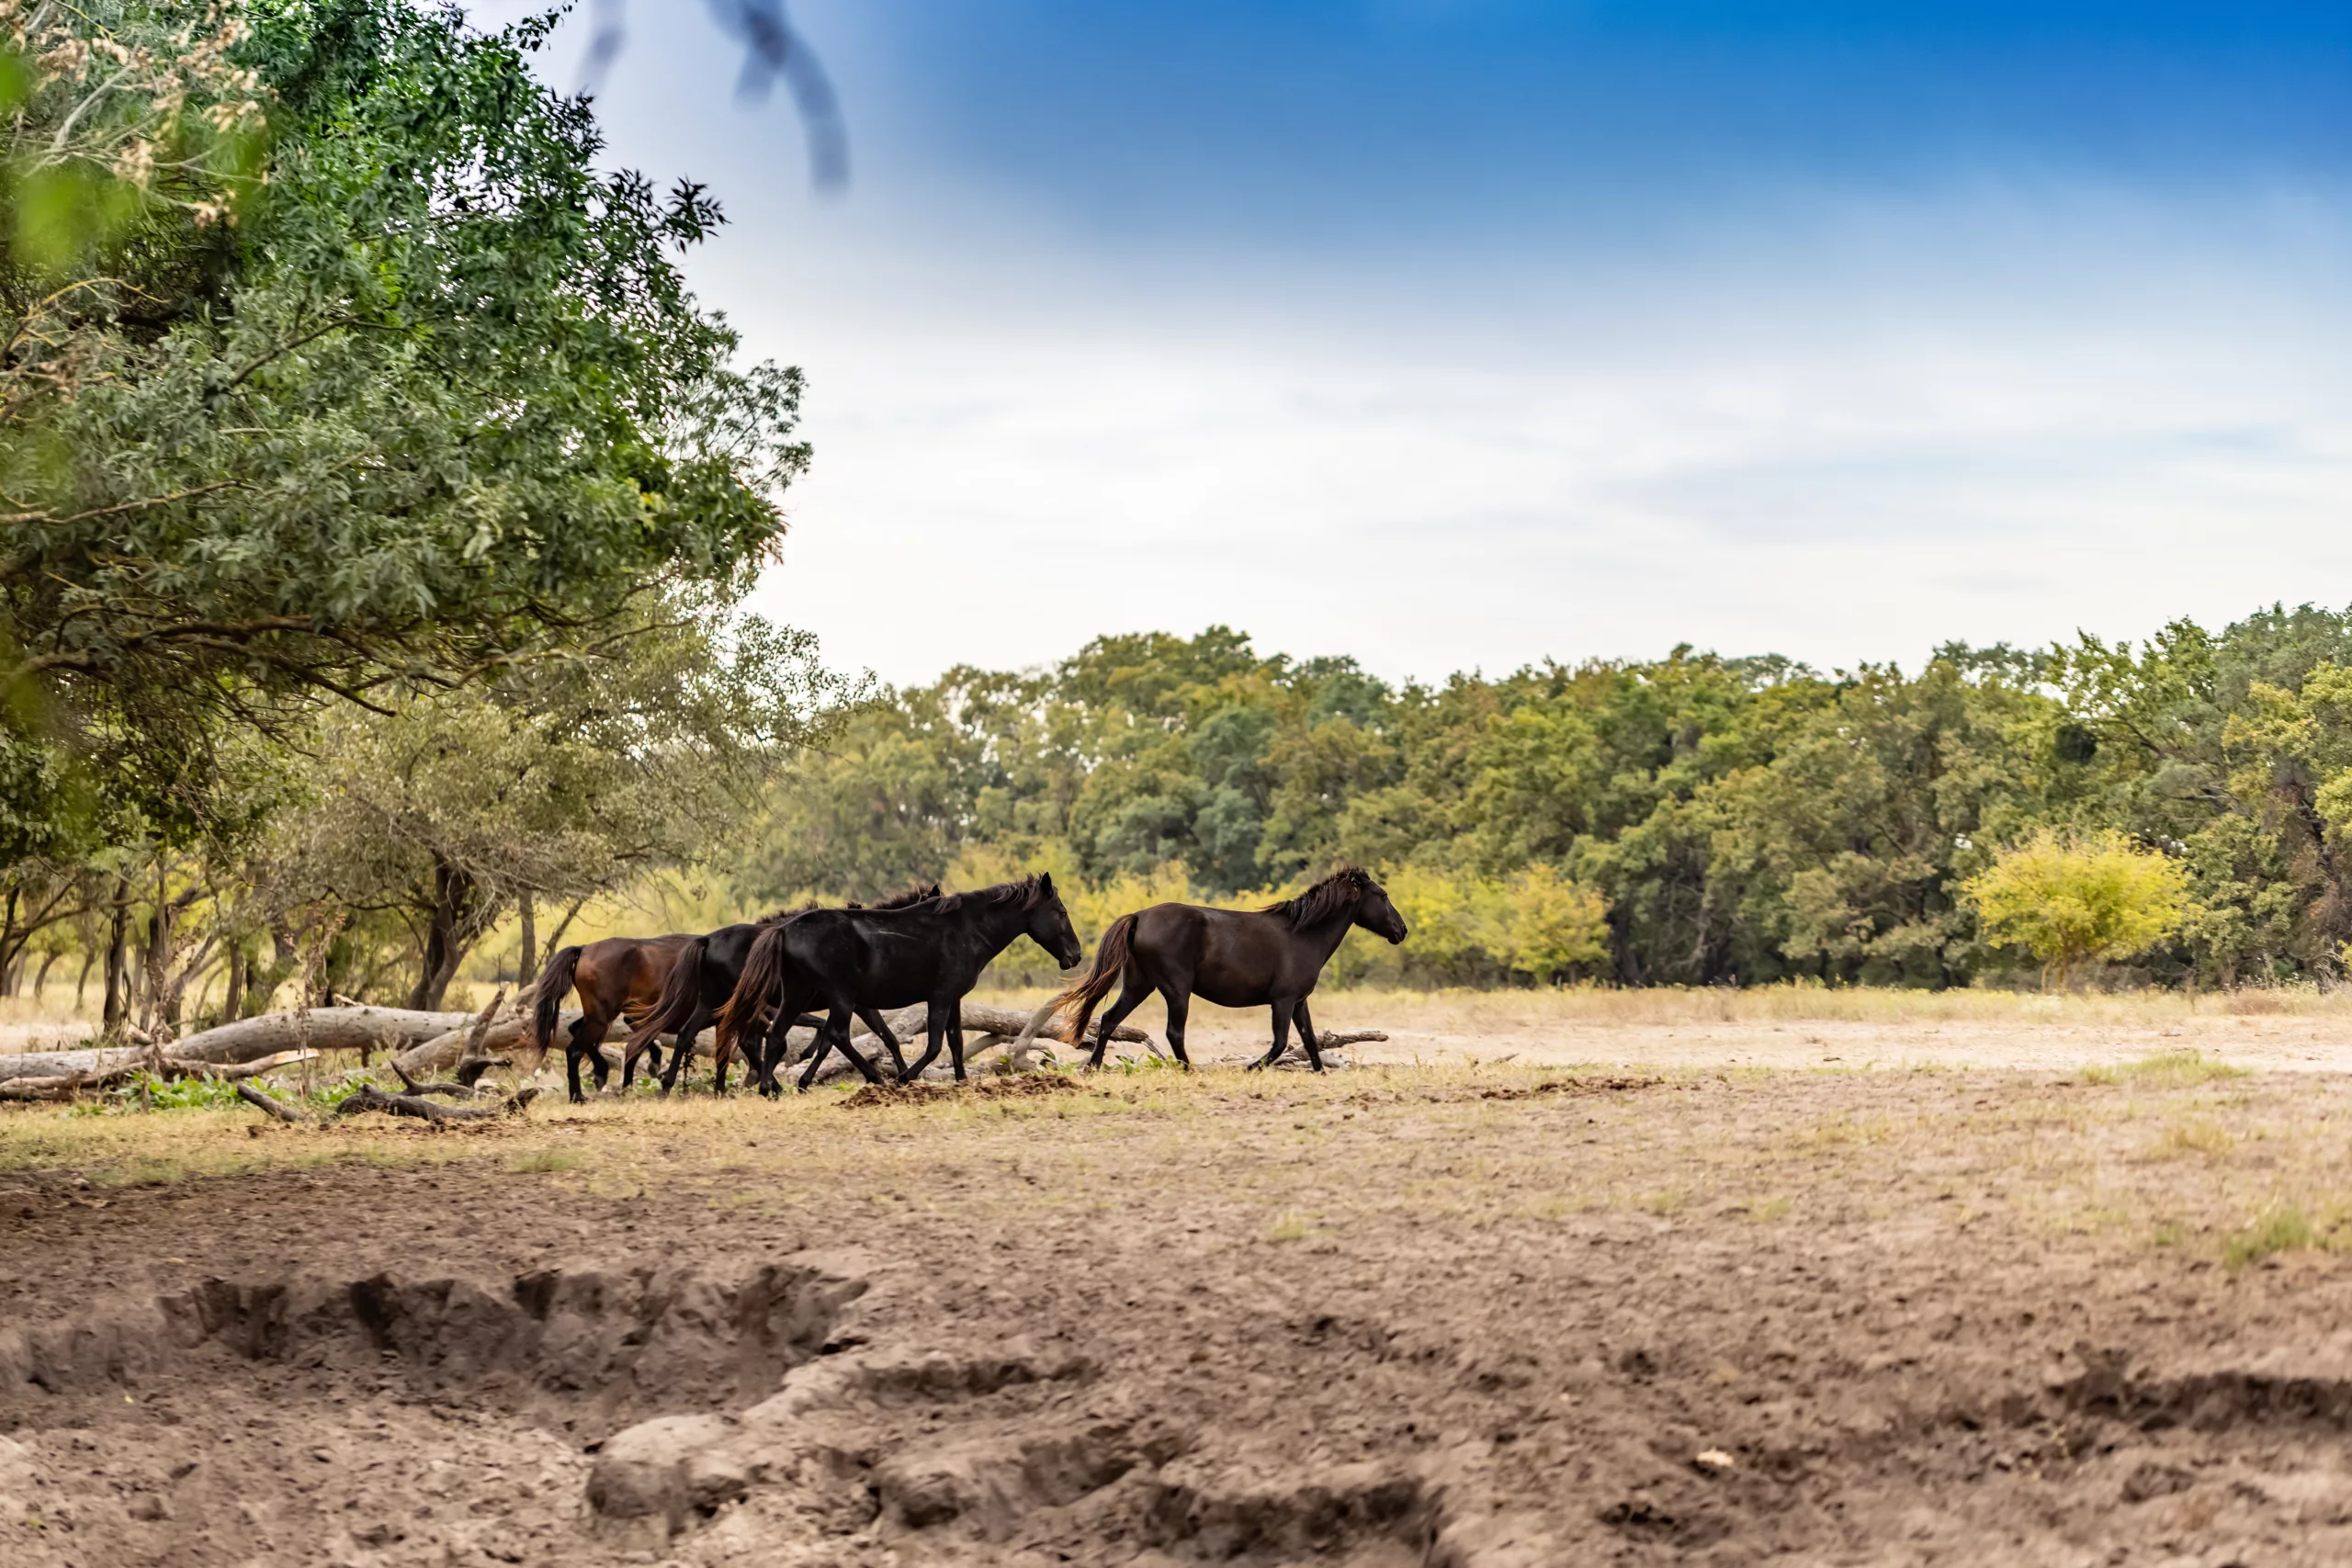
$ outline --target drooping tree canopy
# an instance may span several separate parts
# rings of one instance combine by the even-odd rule
[[[0,106],[10,112],[0,165],[0,658],[7,672],[0,739],[0,863],[126,831],[202,832],[226,810],[211,763],[228,729],[282,731],[329,694],[385,706],[397,693],[452,685],[578,642],[672,594],[724,605],[745,588],[781,535],[778,494],[807,460],[793,434],[801,386],[796,371],[735,366],[736,335],[686,292],[675,258],[720,220],[702,190],[594,170],[599,135],[586,106],[542,87],[526,69],[548,19],[486,35],[416,0],[252,0],[239,6],[102,0],[73,9],[0,2]]]

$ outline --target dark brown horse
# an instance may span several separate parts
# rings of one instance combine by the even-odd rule
[[[957,1081],[965,1077],[960,1003],[993,958],[1026,934],[1066,969],[1080,961],[1082,948],[1048,874],[891,910],[818,910],[768,929],[753,942],[738,984],[718,1023],[720,1052],[739,1038],[751,1042],[746,1061],[756,1061],[761,1092],[776,1093],[775,1072],[785,1057],[787,1031],[808,1010],[827,1014],[798,1086],[808,1089],[829,1050],[838,1050],[868,1081],[880,1082],[872,1064],[849,1044],[849,1021],[854,1012],[874,1023],[873,1010],[927,1004],[927,1050],[910,1068],[900,1063],[901,1083],[920,1075],[948,1043]],[[763,1049],[757,1046],[757,1019],[773,1008]]]
[[[736,989],[748,953],[758,936],[770,928],[817,909],[813,905],[796,911],[779,911],[758,921],[731,925],[687,941],[654,1007],[634,1025],[626,1048],[629,1061],[663,1032],[674,1034],[678,1049],[662,1080],[662,1093],[668,1095],[700,1032],[713,1023]],[[722,1030],[714,1041],[714,1092],[725,1093],[727,1070],[737,1044],[733,1036]],[[884,910],[910,907],[941,897],[938,884],[917,885],[874,906]],[[860,1013],[887,1045],[895,1062],[904,1066],[899,1044],[877,1013]],[[796,1019],[792,1026],[816,1027],[817,1019]],[[847,908],[864,908],[853,901]]]
[[[1187,1009],[1194,994],[1223,1007],[1271,1006],[1273,1039],[1272,1050],[1252,1067],[1269,1066],[1281,1058],[1294,1018],[1315,1072],[1324,1068],[1306,1003],[1323,968],[1351,928],[1359,926],[1396,944],[1405,941],[1408,930],[1384,890],[1366,872],[1347,867],[1295,897],[1251,913],[1169,903],[1121,917],[1105,933],[1091,973],[1058,998],[1062,1012],[1072,1020],[1071,1042],[1081,1045],[1091,1011],[1114,985],[1124,980],[1121,995],[1103,1016],[1088,1066],[1100,1067],[1112,1032],[1155,990],[1166,1002],[1168,1043],[1180,1063],[1190,1068],[1184,1043]]]
[[[583,1015],[571,1029],[567,1049],[567,1070],[571,1101],[582,1102],[580,1069],[583,1058],[591,1062],[600,1091],[610,1072],[599,1047],[614,1021],[624,1018],[634,1026],[655,1010],[677,957],[694,939],[687,933],[675,933],[651,938],[611,938],[562,949],[550,956],[537,984],[534,1040],[542,1055],[551,1048],[563,995],[573,988],[579,992]],[[625,1057],[623,1088],[632,1081],[638,1055],[633,1048]],[[658,1070],[662,1063],[657,1046],[649,1071]]]

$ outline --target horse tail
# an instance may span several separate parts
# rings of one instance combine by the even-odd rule
[[[780,924],[763,930],[749,950],[734,990],[716,1017],[715,1051],[727,1052],[735,1049],[740,1037],[759,1026],[770,992],[777,987],[783,976],[786,925]]]
[[[534,1038],[537,1049],[543,1055],[551,1049],[562,998],[572,987],[582,947],[572,944],[549,956],[536,983],[536,1005],[534,1021]]]
[[[675,956],[653,1009],[632,1027],[624,1051],[632,1055],[662,1032],[675,1032],[692,1014],[700,991],[701,971],[708,942],[708,936],[697,936],[688,942]]]
[[[1137,916],[1132,913],[1119,918],[1107,931],[1098,949],[1094,965],[1088,975],[1056,998],[1056,1012],[1070,1021],[1069,1042],[1075,1046],[1084,1046],[1084,1031],[1095,1008],[1118,982],[1127,964]]]

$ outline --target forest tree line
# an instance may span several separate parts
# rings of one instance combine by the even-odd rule
[[[909,881],[1037,863],[1127,899],[1172,893],[1246,904],[1345,861],[1377,869],[1416,932],[1402,949],[1350,943],[1343,961],[1356,975],[1430,985],[1591,980],[1625,985],[1751,985],[1790,980],[1939,987],[2033,973],[2032,961],[1988,942],[1962,888],[2002,851],[2046,835],[2115,835],[2186,873],[2188,905],[2173,929],[2119,978],[2206,987],[2334,979],[2352,930],[2352,612],[2265,610],[2216,632],[2182,620],[2139,647],[2088,637],[2042,650],[1946,645],[1914,672],[1882,664],[1826,674],[1779,658],[1724,658],[1680,648],[1657,661],[1596,660],[1392,686],[1345,659],[1266,656],[1234,631],[1102,637],[1046,672],[953,670],[933,684],[889,692],[780,780],[739,880],[751,901],[873,893]]]

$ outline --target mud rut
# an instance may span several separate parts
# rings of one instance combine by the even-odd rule
[[[10,1563],[1329,1563],[1510,1568],[1561,1562],[2324,1562],[2352,1561],[2352,1275],[2328,1257],[2233,1277],[2140,1250],[2056,1246],[2013,1228],[1838,1224],[1799,1235],[1761,1234],[1748,1214],[1582,1213],[1533,1228],[1412,1219],[1285,1245],[1234,1240],[1216,1174],[1303,1111],[1277,1106],[1235,1112],[1234,1145],[1184,1171],[1136,1161],[1115,1205],[953,1202],[954,1191],[1038,1191],[1049,1156],[949,1150],[928,1209],[897,1191],[845,1197],[837,1214],[775,1217],[675,1194],[600,1201],[486,1163],[431,1172],[341,1168],[125,1194],[104,1210],[64,1179],[7,1178],[0,1214],[10,1234],[0,1381],[0,1560]],[[1501,1114],[1503,1138],[1591,1139],[1580,1108],[1538,1095]],[[1695,1093],[1656,1097],[1667,1117],[1710,1115]]]

